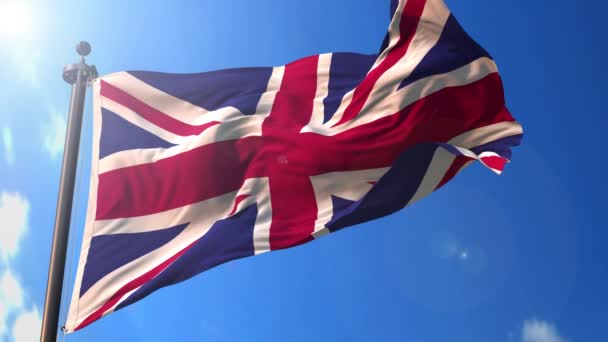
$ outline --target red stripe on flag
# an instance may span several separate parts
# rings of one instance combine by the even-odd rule
[[[416,32],[419,22],[425,6],[426,0],[408,0],[405,5],[400,24],[400,37],[398,42],[391,50],[381,64],[370,72],[355,90],[353,96],[351,103],[349,104],[339,122],[331,127],[335,127],[349,121],[358,115],[369,97],[373,88],[381,76],[403,58],[407,52]]]
[[[198,126],[190,125],[161,112],[122,90],[102,80],[100,92],[102,96],[111,100],[131,110],[150,122],[174,134],[182,136],[190,136],[199,134],[210,127],[220,123],[216,121],[209,122]]]

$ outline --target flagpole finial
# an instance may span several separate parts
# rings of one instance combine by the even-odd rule
[[[84,41],[82,41],[77,44],[76,49],[77,52],[80,56],[85,57],[89,55],[91,51],[91,46],[88,42]]]
[[[90,44],[85,41],[80,41],[76,46],[76,51],[81,57],[80,63],[69,64],[64,67],[63,78],[68,84],[72,85],[79,81],[86,82],[97,77],[98,76],[96,66],[90,66],[86,64],[85,57],[89,55],[92,49]]]

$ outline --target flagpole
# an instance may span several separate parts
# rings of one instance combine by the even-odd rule
[[[40,341],[45,342],[55,342],[57,338],[64,273],[73,198],[82,122],[87,83],[91,79],[97,77],[97,72],[94,66],[90,66],[85,63],[85,57],[91,52],[91,46],[86,42],[80,42],[75,49],[81,57],[81,62],[64,66],[63,79],[72,86],[72,90],[70,102],[64,152],[61,176],[60,180],[53,239],[49,267],[45,302]]]

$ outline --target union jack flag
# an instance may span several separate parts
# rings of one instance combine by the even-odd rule
[[[337,230],[393,213],[443,186],[471,161],[477,160],[498,174],[511,157],[510,147],[519,144],[523,131],[505,107],[502,84],[496,66],[489,54],[467,35],[441,0],[393,0],[391,4],[392,20],[383,46],[379,54],[330,53],[307,57],[280,67],[234,69],[194,74],[172,74],[153,72],[120,72],[97,79],[94,84],[94,120],[92,172],[85,232],[66,330],[72,332],[141,299],[160,288],[174,284],[227,261],[306,243]]]

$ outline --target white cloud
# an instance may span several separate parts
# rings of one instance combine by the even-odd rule
[[[24,299],[24,294],[21,285],[10,270],[6,270],[0,277],[0,338],[6,333],[7,321],[9,316],[22,310]]]
[[[0,340],[5,341],[11,337],[18,342],[38,341],[41,322],[40,313],[35,305],[27,312],[25,304],[27,296],[18,278],[11,270],[12,260],[18,255],[20,242],[28,230],[29,201],[18,193],[0,192],[0,266],[3,270],[0,274]],[[12,331],[8,331],[8,327],[12,324]]]
[[[41,316],[38,309],[35,305],[31,310],[23,312],[17,317],[14,324],[13,323],[12,334],[15,342],[33,342],[38,341],[40,336],[41,322]]]
[[[44,147],[46,151],[53,160],[60,156],[63,152],[66,130],[66,121],[63,115],[57,111],[52,110],[48,124],[43,127]]]
[[[6,161],[8,165],[14,165],[14,160],[15,162],[13,143],[12,135],[12,131],[7,127],[3,127],[2,132],[2,139],[4,147],[5,161]]]
[[[6,270],[0,279],[0,297],[3,297],[3,300],[8,307],[13,307],[18,308],[23,305],[23,291],[20,284],[10,270]]]
[[[6,261],[10,258],[14,257],[19,251],[19,243],[28,229],[28,225],[29,201],[17,193],[10,193],[2,192],[0,195],[0,233],[2,237],[0,240],[0,259]]]
[[[522,342],[567,342],[564,338],[560,336],[556,329],[554,325],[550,323],[545,321],[533,320],[528,320],[524,322],[522,330]]]

